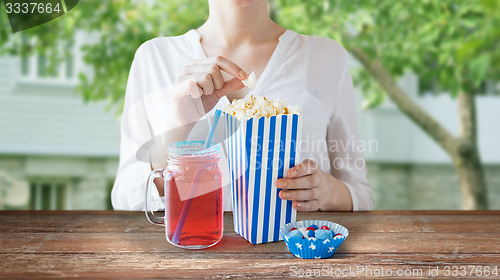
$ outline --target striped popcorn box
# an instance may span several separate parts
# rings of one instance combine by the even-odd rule
[[[280,227],[287,223],[296,221],[296,210],[292,206],[292,202],[280,199],[278,195],[279,191],[276,186],[277,179],[285,177],[289,168],[299,162],[299,154],[297,150],[297,144],[301,136],[301,123],[302,117],[298,115],[281,115],[270,117],[253,118],[241,121],[230,115],[225,114],[225,143],[228,155],[231,182],[233,213],[235,231],[251,243],[257,244],[283,240],[279,233]]]

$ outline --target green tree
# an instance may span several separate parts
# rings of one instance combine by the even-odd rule
[[[95,101],[104,100],[108,102],[110,108],[120,115],[123,105],[127,77],[135,52],[140,44],[155,37],[180,35],[192,28],[196,28],[206,21],[208,14],[208,1],[186,1],[182,0],[156,1],[120,0],[109,1],[87,0],[81,2],[67,14],[48,23],[18,33],[12,34],[3,3],[0,4],[0,55],[7,53],[13,55],[29,55],[35,51],[41,54],[49,54],[50,64],[49,70],[55,71],[57,65],[67,57],[67,52],[51,52],[59,46],[65,46],[73,41],[78,30],[90,34],[89,39],[81,48],[84,62],[92,70],[92,74],[80,73],[78,89],[85,101]],[[28,40],[33,38],[37,40]]]
[[[481,93],[481,85],[488,81],[498,83],[500,76],[498,67],[500,60],[499,36],[500,32],[500,2],[495,0],[471,1],[455,1],[447,0],[439,1],[425,0],[419,1],[405,0],[397,1],[385,0],[319,1],[283,0],[276,3],[277,19],[282,25],[304,33],[334,38],[342,42],[345,47],[364,67],[355,80],[363,87],[368,107],[374,107],[380,103],[387,94],[402,112],[412,120],[447,152],[451,158],[459,177],[461,185],[463,209],[488,209],[487,192],[477,141],[477,126],[475,96]],[[449,94],[458,99],[458,116],[460,124],[460,135],[453,135],[421,107],[414,102],[404,90],[395,83],[406,71],[411,71],[419,75],[421,91],[432,90]]]
[[[333,38],[341,42],[346,48],[363,66],[361,70],[355,73],[355,83],[362,87],[365,97],[365,108],[375,107],[383,101],[385,96],[389,96],[404,114],[412,120],[449,154],[458,173],[461,184],[463,209],[484,209],[488,208],[486,186],[477,141],[477,126],[475,106],[475,96],[481,93],[481,87],[486,81],[499,82],[500,51],[498,39],[500,34],[500,3],[495,0],[470,1],[464,0],[309,0],[271,0],[271,16],[285,27],[300,33]],[[142,42],[157,36],[169,36],[181,34],[202,24],[208,16],[207,1],[135,1],[131,0],[97,1],[83,1],[67,15],[47,24],[15,34],[11,33],[3,9],[0,13],[0,52],[25,55],[35,50],[42,53],[55,47],[63,41],[72,41],[75,29],[91,32],[96,39],[83,46],[84,61],[94,70],[92,75],[80,74],[79,90],[86,101],[105,100],[119,113],[122,107],[127,75],[135,51]],[[418,106],[396,82],[407,70],[419,75],[421,91],[445,92],[458,99],[461,130],[459,135],[453,135],[422,108]],[[63,53],[50,56],[54,66],[64,58]],[[35,43],[23,40],[23,36],[37,38]]]

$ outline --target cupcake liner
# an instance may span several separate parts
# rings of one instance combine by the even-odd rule
[[[290,252],[297,257],[305,259],[318,259],[331,257],[347,237],[349,233],[347,229],[341,225],[329,221],[317,220],[306,220],[302,221],[288,223],[281,227],[280,234],[283,238]],[[285,235],[293,228],[308,227],[313,224],[317,225],[320,228],[325,225],[336,234],[339,233],[343,236],[338,236],[331,239],[320,240],[315,238],[306,239],[298,238],[290,238],[288,241]]]

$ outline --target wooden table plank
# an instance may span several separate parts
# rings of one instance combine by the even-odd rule
[[[73,252],[84,253],[98,252],[102,253],[111,252],[129,252],[133,253],[148,252],[162,252],[167,253],[184,251],[185,250],[169,244],[165,239],[165,235],[161,233],[152,233],[146,235],[143,233],[15,233],[11,233],[0,241],[0,253],[16,253],[32,252],[55,253]],[[340,248],[338,252],[363,253],[394,253],[398,252],[411,253],[423,253],[427,252],[436,253],[495,253],[500,252],[500,234],[472,233],[419,233],[418,238],[412,233],[379,233],[353,232]],[[193,254],[206,254],[222,252],[238,252],[255,253],[259,252],[278,253],[287,253],[285,242],[277,242],[265,244],[252,245],[235,233],[226,233],[220,243],[213,247],[200,251],[193,251]]]
[[[195,257],[191,254],[184,252],[179,255],[155,253],[131,254],[5,254],[4,257],[17,265],[13,267],[0,262],[2,274],[0,278],[14,278],[19,276],[19,268],[22,267],[23,277],[36,278],[80,277],[91,278],[167,278],[171,279],[194,278],[243,278],[247,279],[290,278],[293,267],[299,269],[321,270],[325,268],[336,270],[352,269],[356,270],[361,266],[365,271],[360,274],[360,278],[374,278],[374,275],[367,274],[369,269],[373,271],[378,270],[421,270],[422,274],[412,278],[421,278],[429,274],[429,269],[437,267],[443,270],[445,266],[467,266],[471,265],[492,267],[499,265],[500,253],[487,256],[479,254],[433,255],[438,261],[430,262],[427,254],[370,254],[366,255],[352,254],[340,254],[330,259],[314,260],[305,260],[294,258],[282,258],[269,254],[264,256],[253,254],[222,254],[210,259]]]
[[[453,232],[461,231],[472,232],[486,232],[495,233],[499,231],[500,225],[500,211],[373,211],[369,212],[348,213],[344,212],[314,212],[314,214],[301,212],[298,213],[297,220],[316,219],[334,221],[347,227],[350,231],[363,232]],[[141,212],[100,212],[70,211],[59,212],[43,211],[24,212],[20,211],[4,211],[0,216],[0,232],[129,232],[160,232],[164,230],[159,226],[150,224]],[[224,219],[225,227],[225,232],[233,232],[232,214],[227,212]]]
[[[171,245],[166,242],[163,228],[149,224],[141,212],[103,212],[69,211],[65,212],[35,211],[18,212],[4,211],[0,213],[0,278],[168,278],[172,279],[195,278],[242,278],[255,279],[288,278],[293,276],[293,268],[312,271],[321,271],[326,267],[332,271],[355,269],[359,266],[366,270],[357,276],[364,278],[373,278],[378,276],[367,274],[368,270],[373,272],[387,270],[396,271],[421,270],[422,274],[411,278],[428,277],[429,269],[439,266],[439,276],[446,278],[444,267],[448,265],[465,266],[496,267],[500,265],[500,211],[382,211],[347,213],[327,212],[299,213],[298,220],[311,219],[322,219],[335,221],[347,227],[351,234],[332,258],[323,260],[301,260],[291,255],[283,242],[256,245],[252,245],[232,231],[232,215],[226,213],[224,238],[217,246],[203,250],[184,250]],[[335,275],[321,275],[330,279]]]

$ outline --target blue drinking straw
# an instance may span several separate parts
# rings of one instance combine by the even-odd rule
[[[210,147],[212,143],[213,138],[221,113],[221,111],[220,110],[216,110],[212,122],[210,129],[209,134],[207,137],[204,148],[206,149]]]
[[[172,243],[178,244],[183,227],[193,199],[194,194],[196,190],[196,186],[200,179],[202,172],[203,168],[198,168],[195,172],[191,186],[189,192],[189,199],[185,203],[182,210],[175,230],[172,239]],[[221,114],[221,110],[216,110],[211,125],[210,129],[209,134],[206,139],[204,148],[206,149],[211,146],[214,134],[216,128]]]

